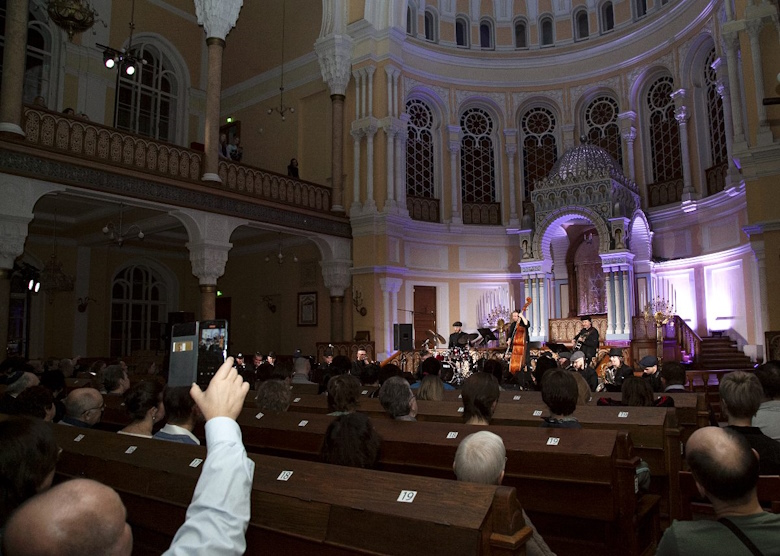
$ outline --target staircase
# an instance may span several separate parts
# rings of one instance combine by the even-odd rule
[[[699,369],[751,369],[753,365],[749,357],[739,350],[736,343],[727,336],[714,335],[701,338],[701,344],[698,365]]]

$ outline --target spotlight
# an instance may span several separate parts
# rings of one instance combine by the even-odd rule
[[[28,290],[34,293],[38,293],[40,289],[40,285],[41,285],[39,281],[35,279],[30,279],[29,283],[28,284]]]
[[[130,76],[134,75],[136,71],[135,64],[131,62],[128,62],[125,68],[125,73],[129,76]]]
[[[107,49],[103,54],[104,64],[106,68],[111,69],[116,65],[116,61],[115,56],[111,51]]]

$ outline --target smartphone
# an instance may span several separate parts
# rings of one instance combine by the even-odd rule
[[[172,387],[179,386],[189,386],[194,382],[204,388],[208,386],[210,380],[227,357],[228,335],[228,326],[226,320],[215,320],[175,324],[172,329],[171,343],[170,367],[168,385]]]

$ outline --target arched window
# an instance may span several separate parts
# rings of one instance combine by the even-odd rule
[[[614,29],[614,10],[613,5],[611,1],[607,1],[602,4],[600,11],[600,18],[601,32],[603,33],[611,31]]]
[[[635,17],[638,18],[644,17],[647,13],[647,0],[634,0]]]
[[[488,112],[480,108],[469,108],[461,115],[460,124],[462,130],[461,149],[461,187],[462,199],[464,203],[491,203],[495,201],[495,165],[493,137],[494,123]]]
[[[493,26],[491,21],[487,20],[482,20],[479,27],[480,33],[480,47],[484,49],[490,49],[494,48],[493,31]]]
[[[148,266],[140,265],[130,265],[119,271],[114,277],[112,285],[112,294],[110,340],[110,357],[119,357],[129,355],[134,351],[156,349],[159,341],[161,327],[167,320],[167,289],[160,275]]]
[[[623,166],[622,155],[622,143],[618,119],[619,108],[616,100],[610,96],[600,95],[589,102],[584,111],[583,118],[583,130],[589,142],[605,149],[617,162],[621,167]]]
[[[548,175],[557,159],[557,141],[556,137],[557,127],[556,117],[552,111],[544,107],[535,107],[528,110],[521,118],[522,147],[523,152],[524,185],[526,194],[531,192],[536,181]]]
[[[648,89],[645,100],[645,104],[648,114],[648,127],[651,156],[652,180],[656,185],[682,179],[683,169],[680,142],[679,125],[675,118],[675,108],[673,100],[670,96],[673,91],[673,79],[669,76],[664,76],[655,80]],[[668,201],[673,203],[673,198]],[[680,192],[682,187],[680,180]]]
[[[434,12],[430,10],[426,10],[425,13],[424,26],[425,24],[425,39],[432,42],[438,42],[438,29],[437,20],[436,16]]]
[[[457,46],[466,47],[470,46],[469,35],[469,25],[468,20],[462,17],[457,17],[455,24],[456,38],[456,42]]]
[[[42,96],[47,106],[54,100],[52,97],[54,92],[50,87],[50,81],[52,70],[52,53],[53,39],[45,21],[38,19],[40,10],[31,10],[28,15],[28,29],[26,59],[23,86],[23,103],[32,104],[36,97]],[[4,55],[5,37],[6,1],[2,0],[0,4],[0,83],[2,79],[2,59]]]
[[[515,22],[514,27],[514,32],[515,48],[528,48],[527,26],[526,21],[520,20]]]
[[[578,11],[574,16],[575,40],[583,40],[589,38],[589,24],[588,15],[587,11],[583,9]]]
[[[406,34],[412,36],[416,36],[416,11],[411,3],[407,6],[406,19]]]
[[[554,44],[554,40],[553,25],[551,17],[545,17],[540,20],[540,42],[541,46],[549,46]]]
[[[128,131],[163,141],[175,142],[176,116],[179,99],[179,81],[173,70],[171,61],[154,45],[144,44],[133,49],[133,53],[136,58],[147,61],[131,76],[120,72],[119,87],[115,109],[115,120],[117,129]]]
[[[704,80],[706,91],[707,115],[708,129],[709,133],[710,161],[711,166],[706,170],[708,193],[713,194],[722,190],[725,185],[725,174],[728,159],[727,152],[725,121],[723,102],[718,90],[717,75],[712,66],[717,57],[714,47],[707,56],[704,66]]]
[[[413,219],[418,220],[439,222],[439,216],[438,203],[418,202],[418,199],[435,199],[435,175],[433,129],[434,124],[433,113],[429,106],[423,101],[419,99],[411,99],[406,104],[406,111],[409,116],[407,129],[406,174],[407,206]]]

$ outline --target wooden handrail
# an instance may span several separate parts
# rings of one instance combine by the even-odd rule
[[[688,357],[694,368],[697,368],[700,360],[700,355],[702,342],[701,337],[678,315],[674,316],[675,339],[679,349],[684,350]]]

